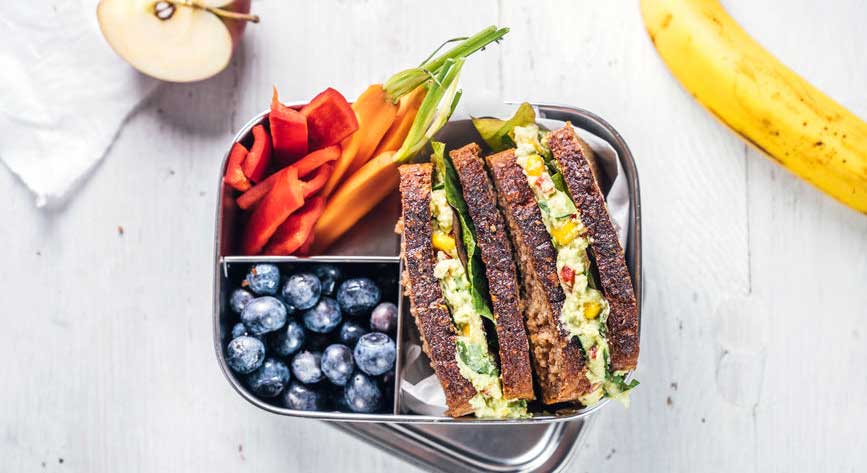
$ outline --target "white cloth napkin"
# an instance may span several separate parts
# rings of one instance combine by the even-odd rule
[[[103,157],[127,116],[159,83],[140,74],[114,53],[102,37],[96,19],[96,0],[63,1],[30,0],[25,2],[5,2],[0,20],[3,40],[0,44],[0,159],[35,193],[37,206],[60,203]]]

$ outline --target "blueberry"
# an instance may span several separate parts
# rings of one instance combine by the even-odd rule
[[[285,357],[296,353],[302,346],[305,340],[305,332],[302,326],[294,320],[289,320],[285,326],[272,334],[270,341],[270,347],[277,355]]]
[[[243,336],[251,336],[260,340],[260,341],[264,341],[261,335],[255,335],[250,332],[243,323],[239,322],[232,327],[231,332],[230,339],[234,339]]]
[[[350,347],[354,347],[360,337],[367,333],[367,330],[357,323],[352,321],[346,321],[341,326],[338,337],[340,342],[341,343]]]
[[[241,336],[248,335],[248,332],[246,328],[240,321],[239,323],[234,324],[231,330],[231,339],[237,338]]]
[[[334,292],[337,286],[337,282],[342,278],[342,272],[337,266],[329,264],[322,264],[314,267],[313,270],[314,274],[318,277],[321,283],[322,293],[326,295],[334,295]]]
[[[246,374],[255,370],[261,366],[265,357],[265,349],[264,345],[259,339],[248,336],[242,336],[233,339],[228,344],[226,350],[226,361],[230,368],[234,371],[241,374]]]
[[[305,351],[294,356],[291,363],[291,371],[295,378],[302,383],[307,384],[313,384],[319,382],[323,377],[321,366],[321,353]]]
[[[306,331],[304,349],[310,351],[321,352],[329,345],[333,343],[333,337],[328,334],[322,334]]]
[[[318,391],[302,384],[293,381],[284,392],[282,397],[283,405],[290,409],[310,411],[318,411],[324,409],[325,401],[325,396]]]
[[[247,375],[246,381],[251,390],[258,396],[269,398],[277,396],[289,382],[290,378],[290,372],[288,367],[282,361],[272,358],[267,358],[259,368]]]
[[[247,328],[252,334],[259,335],[277,330],[285,325],[287,318],[286,308],[279,299],[269,296],[263,296],[252,300],[246,306],[241,314],[241,320]]]
[[[394,383],[395,377],[395,372],[393,368],[381,376],[381,379],[383,386],[389,387],[390,386]]]
[[[385,334],[378,332],[372,332],[361,337],[354,349],[354,356],[357,366],[364,372],[369,375],[374,376],[380,375],[385,373],[394,367],[396,355],[396,347],[394,342]]]
[[[321,369],[324,375],[334,384],[338,386],[344,386],[347,382],[354,371],[354,367],[351,349],[345,345],[339,344],[334,344],[327,347],[322,355],[321,364]]]
[[[360,372],[356,372],[350,379],[345,388],[345,393],[346,401],[352,411],[363,413],[369,413],[377,411],[380,407],[382,403],[383,397],[382,391],[375,380]]]
[[[319,280],[313,273],[297,273],[288,278],[282,289],[281,295],[287,303],[299,310],[305,310],[314,306],[317,302],[321,294],[321,285]]]
[[[257,295],[273,295],[277,293],[279,287],[280,273],[278,267],[272,264],[257,264],[252,267],[245,280],[250,290]]]
[[[393,400],[395,377],[395,370],[393,369],[387,372],[379,377],[380,382],[380,386],[382,386],[384,391],[385,399],[385,404],[393,404]]]
[[[329,391],[329,399],[333,410],[341,412],[352,412],[352,411],[346,399],[345,393],[345,389],[342,387],[336,387]]]
[[[251,301],[254,297],[252,293],[242,288],[234,290],[230,297],[230,306],[232,310],[236,313],[240,314],[247,303]]]
[[[354,278],[344,281],[340,286],[337,293],[337,300],[342,311],[350,316],[358,316],[368,313],[379,303],[381,296],[381,291],[370,278]]]
[[[372,330],[388,333],[392,333],[396,330],[398,313],[397,312],[397,306],[390,302],[383,302],[376,306],[371,313],[370,324]]]
[[[332,331],[339,325],[342,320],[341,310],[337,302],[333,299],[328,297],[324,297],[313,307],[303,313],[303,319],[305,327],[311,331],[319,333],[328,333]]]

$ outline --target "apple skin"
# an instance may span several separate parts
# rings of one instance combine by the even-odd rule
[[[221,19],[229,30],[233,41],[233,49],[236,50],[247,25],[248,21],[237,20],[222,18]],[[249,14],[251,9],[251,0],[236,0],[219,8],[231,11],[236,13]]]

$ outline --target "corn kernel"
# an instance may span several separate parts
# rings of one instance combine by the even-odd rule
[[[450,254],[454,251],[456,244],[454,238],[447,234],[438,230],[434,232],[432,238],[432,244],[435,248],[445,252],[445,253]]]
[[[468,324],[462,327],[462,335],[465,336],[469,336],[470,334],[470,328]]]
[[[572,242],[575,238],[579,236],[579,229],[576,223],[572,220],[568,220],[561,225],[552,229],[551,234],[559,246],[564,246]]]
[[[544,162],[542,158],[539,155],[536,154],[528,156],[525,167],[525,171],[528,176],[540,176],[545,169]]]
[[[595,319],[600,314],[602,307],[598,302],[592,301],[584,304],[584,315],[585,319],[590,320]]]

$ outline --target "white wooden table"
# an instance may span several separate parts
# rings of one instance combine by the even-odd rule
[[[704,111],[670,76],[646,37],[635,0],[611,2],[449,1],[400,3],[388,0],[299,2],[254,1],[263,23],[251,28],[229,70],[214,79],[195,85],[163,85],[127,122],[107,158],[65,208],[37,211],[31,196],[7,170],[0,171],[1,312],[0,471],[30,471],[408,471],[407,465],[319,422],[286,419],[257,410],[231,391],[215,362],[210,334],[213,220],[218,166],[232,132],[267,104],[274,83],[286,98],[306,98],[330,84],[354,98],[366,85],[419,60],[435,42],[495,23],[513,28],[503,44],[473,58],[463,75],[464,90],[488,89],[506,98],[568,103],[595,111],[621,130],[637,158],[642,186],[646,293],[639,388],[629,411],[613,405],[604,410],[571,466],[572,471],[866,471],[867,461],[863,441],[867,416],[867,379],[862,370],[867,354],[867,218],[843,207],[753,151]],[[747,29],[785,62],[861,116],[867,118],[867,4],[858,0],[828,2],[731,0],[726,4]]]

